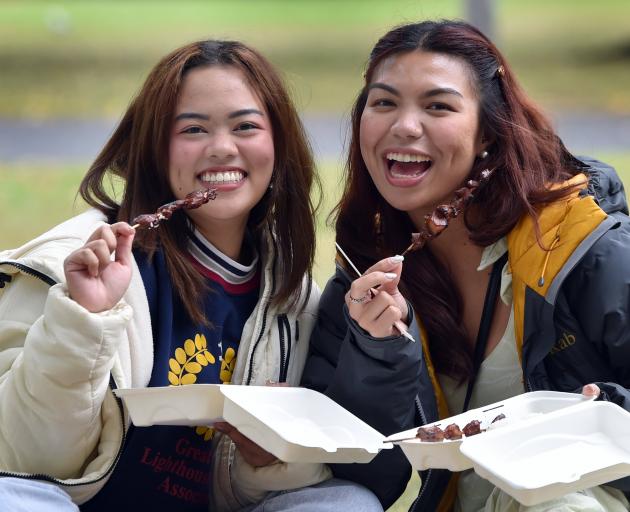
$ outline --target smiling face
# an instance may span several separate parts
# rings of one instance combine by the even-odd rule
[[[374,183],[380,193],[394,208],[408,212],[416,225],[420,225],[422,216],[439,204],[450,201],[455,190],[460,187],[470,172],[475,158],[484,148],[479,125],[479,103],[472,81],[471,73],[465,61],[443,54],[421,51],[413,51],[395,55],[383,61],[374,71],[360,125],[360,140],[361,154]]]
[[[229,66],[197,67],[186,74],[176,106],[169,147],[169,182],[175,197],[181,199],[191,192],[204,187],[217,188],[217,199],[195,210],[188,210],[187,213],[206,238],[213,242],[222,233],[230,232],[243,233],[251,210],[260,201],[270,184],[274,163],[274,150],[272,130],[268,113],[240,70]]]

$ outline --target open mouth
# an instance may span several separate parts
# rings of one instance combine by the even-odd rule
[[[247,175],[246,171],[238,170],[232,170],[228,171],[203,171],[197,178],[204,183],[208,183],[212,185],[233,184],[239,183],[245,179]]]
[[[388,169],[392,177],[397,178],[414,178],[419,177],[425,173],[432,166],[432,160],[427,156],[416,154],[390,152],[386,154],[385,160]]]

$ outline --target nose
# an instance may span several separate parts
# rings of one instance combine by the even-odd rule
[[[216,130],[210,137],[206,149],[206,156],[213,159],[224,160],[228,159],[236,155],[237,151],[236,145],[232,137],[231,133],[225,132],[221,130]]]
[[[421,137],[424,132],[421,118],[416,112],[409,110],[400,112],[392,126],[391,129],[393,135],[401,139],[416,139]]]

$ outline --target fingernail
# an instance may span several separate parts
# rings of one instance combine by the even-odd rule
[[[392,257],[390,257],[390,261],[393,263],[398,263],[404,261],[404,259],[405,259],[403,255],[396,255]]]
[[[392,280],[396,278],[398,274],[389,272],[384,274],[387,279]]]

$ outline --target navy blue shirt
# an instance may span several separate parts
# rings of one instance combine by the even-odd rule
[[[158,251],[150,262],[142,252],[134,251],[147,294],[151,316],[154,341],[154,364],[149,386],[174,386],[198,383],[230,383],[243,327],[258,301],[260,277],[257,253],[250,246],[251,264],[242,265],[224,256],[196,231],[191,235],[190,254],[191,260],[210,287],[203,303],[210,326],[197,325],[191,321],[182,303],[174,292],[162,253]],[[214,431],[207,426],[186,427],[156,426],[129,429],[121,457],[110,479],[99,493],[80,509],[85,512],[100,512],[137,507],[141,510],[177,512],[208,511],[211,485],[211,442]]]

